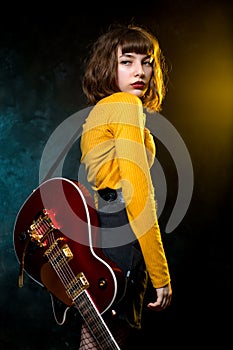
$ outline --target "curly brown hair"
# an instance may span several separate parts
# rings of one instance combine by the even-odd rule
[[[110,26],[107,32],[101,35],[93,45],[90,54],[82,82],[83,91],[87,97],[89,104],[95,104],[103,98],[120,91],[117,82],[117,67],[118,63],[117,54],[118,49],[120,46],[123,53],[133,52],[137,54],[145,54],[153,57],[153,71],[149,87],[142,99],[143,105],[149,112],[160,111],[161,107],[166,91],[164,79],[167,72],[166,67],[165,60],[156,37],[148,30],[140,26],[130,25],[118,25]]]

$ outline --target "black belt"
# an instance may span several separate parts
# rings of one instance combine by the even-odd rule
[[[98,189],[98,193],[103,200],[109,202],[111,202],[117,199],[117,190],[112,189],[107,187],[107,188],[99,190]]]

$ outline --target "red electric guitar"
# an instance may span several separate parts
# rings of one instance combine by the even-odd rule
[[[101,349],[116,350],[120,349],[103,319],[102,314],[108,310],[121,293],[119,286],[123,285],[123,275],[121,270],[103,254],[98,244],[98,217],[89,191],[78,182],[61,177],[56,177],[45,181],[34,190],[24,203],[19,211],[15,222],[13,239],[16,256],[20,265],[19,286],[23,287],[23,272],[26,271],[27,275],[50,292],[55,319],[58,324],[64,324],[66,317],[66,312],[72,306],[76,307],[95,338]],[[56,309],[57,301],[65,306],[62,313]]]

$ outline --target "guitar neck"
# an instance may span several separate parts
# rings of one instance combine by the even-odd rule
[[[95,338],[98,344],[102,350],[120,350],[120,349],[107,326],[98,310],[92,300],[87,290],[85,290],[79,294],[77,298],[74,301],[75,305],[78,309],[82,317],[90,331]]]
[[[68,295],[73,301],[75,305],[79,311],[84,321],[88,327],[102,350],[120,350],[120,349],[107,326],[102,317],[101,314],[94,303],[87,290],[89,283],[85,276],[82,272],[75,276],[68,263],[65,255],[63,249],[67,250],[67,247],[60,249],[58,245],[58,241],[54,239],[51,234],[50,241],[51,239],[51,244],[45,253],[54,269],[62,282],[65,288]]]

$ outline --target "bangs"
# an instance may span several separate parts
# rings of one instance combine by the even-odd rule
[[[119,41],[119,46],[121,46],[122,51],[123,55],[125,53],[133,52],[137,54],[143,54],[151,56],[155,55],[154,54],[154,44],[151,38],[148,37],[139,31],[131,30],[129,29],[121,38]]]

